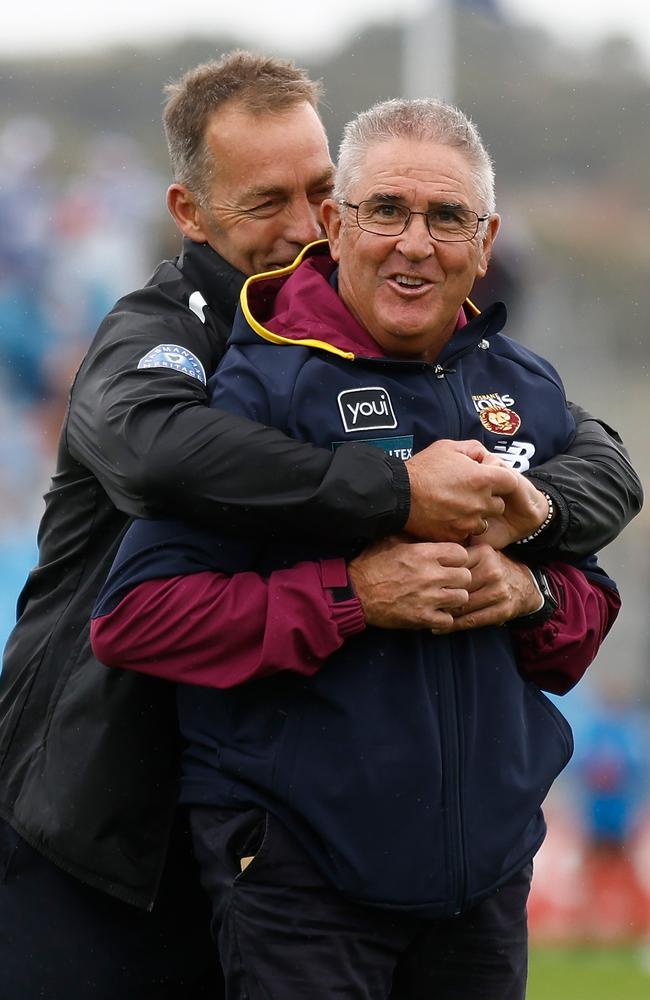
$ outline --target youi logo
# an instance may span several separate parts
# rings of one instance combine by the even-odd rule
[[[397,422],[389,394],[383,387],[363,387],[365,388],[345,390],[338,395],[338,404],[345,432],[352,432],[396,428]]]

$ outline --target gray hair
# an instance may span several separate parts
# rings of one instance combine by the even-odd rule
[[[415,100],[395,99],[380,102],[358,115],[345,126],[341,143],[333,197],[340,201],[348,199],[353,186],[359,181],[367,151],[372,144],[399,138],[412,138],[424,141],[431,141],[462,150],[471,167],[473,178],[483,211],[490,213],[495,211],[494,176],[493,162],[474,123],[460,109],[435,99],[428,98]]]

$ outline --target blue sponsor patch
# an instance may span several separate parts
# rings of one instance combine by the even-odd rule
[[[206,386],[206,377],[204,367],[198,358],[191,352],[182,346],[170,344],[159,344],[139,360],[137,369],[165,368],[177,371],[196,379]]]
[[[413,434],[393,437],[368,439],[359,439],[354,443],[361,443],[380,448],[385,451],[388,455],[399,458],[405,461],[412,457],[413,451]],[[334,450],[343,444],[351,443],[349,439],[346,441],[336,441],[331,443],[332,450]]]

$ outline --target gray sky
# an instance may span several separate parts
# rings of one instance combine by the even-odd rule
[[[139,45],[203,31],[229,31],[240,33],[247,44],[279,53],[300,48],[305,54],[333,46],[342,38],[349,38],[367,23],[409,18],[426,6],[427,0],[327,0],[319,5],[300,0],[194,0],[180,5],[158,0],[112,0],[108,3],[91,0],[84,5],[75,0],[33,0],[26,2],[15,1],[6,4],[0,29],[0,55],[61,54],[100,48],[116,42]],[[522,21],[542,25],[572,44],[582,45],[614,31],[636,37],[650,67],[650,3],[646,0],[500,0],[502,9]]]

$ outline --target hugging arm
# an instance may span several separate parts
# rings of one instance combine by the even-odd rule
[[[569,402],[569,408],[576,422],[576,435],[568,450],[525,474],[536,487],[552,496],[557,512],[552,524],[526,546],[528,551],[549,558],[573,560],[598,551],[613,540],[640,510],[643,502],[642,486],[619,435],[605,424],[576,404]]]

